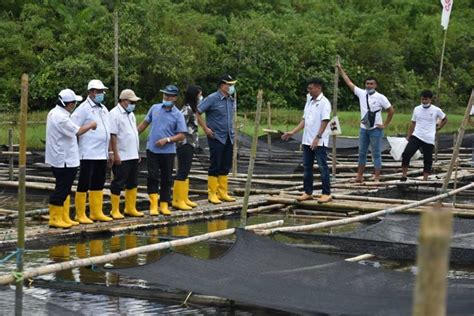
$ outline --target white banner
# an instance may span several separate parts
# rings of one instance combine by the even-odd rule
[[[441,25],[442,25],[444,30],[446,30],[448,27],[450,16],[454,0],[440,0],[442,6],[442,10]]]

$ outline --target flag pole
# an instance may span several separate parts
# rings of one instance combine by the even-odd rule
[[[436,92],[437,99],[437,103],[438,107],[441,107],[441,96],[440,98],[441,92],[441,87],[442,73],[444,61],[445,48],[446,44],[447,33],[447,29],[444,30],[444,35],[442,47],[440,63],[438,80],[437,87],[437,94]],[[439,136],[437,132],[436,134],[435,149],[435,162],[437,162],[438,158],[439,140]]]

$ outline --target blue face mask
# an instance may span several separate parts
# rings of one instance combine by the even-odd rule
[[[129,104],[128,104],[125,110],[129,113],[133,112],[135,108],[135,104],[131,103]]]
[[[232,95],[234,94],[236,90],[234,85],[230,85],[232,86],[229,86],[228,92],[231,96]]]
[[[104,100],[104,94],[102,93],[98,94],[96,94],[95,99],[94,97],[95,102],[99,104],[103,102]]]
[[[375,93],[375,89],[368,89],[367,87],[366,91],[369,95],[373,95],[371,94]]]
[[[173,105],[173,102],[171,101],[167,101],[163,100],[162,102],[162,106],[164,106],[168,107]]]

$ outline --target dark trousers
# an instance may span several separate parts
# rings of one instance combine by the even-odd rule
[[[160,187],[159,193],[161,202],[171,202],[171,187],[173,182],[172,178],[172,174],[174,162],[174,158],[175,154],[157,154],[147,150],[147,167],[148,171],[147,184],[147,189],[149,194],[158,193],[158,187]]]
[[[402,155],[402,167],[408,167],[411,159],[418,149],[421,149],[423,154],[423,160],[424,166],[423,171],[426,173],[431,173],[432,167],[432,158],[434,147],[434,145],[430,144],[424,142],[418,138],[412,135],[409,139],[408,143]]]
[[[304,178],[303,180],[304,184],[304,192],[311,195],[313,192],[313,170],[314,160],[316,159],[319,169],[321,175],[322,189],[322,194],[329,195],[331,194],[329,168],[328,169],[326,147],[322,146],[318,146],[314,151],[307,145],[303,145],[303,156]]]
[[[58,168],[52,167],[52,172],[56,180],[55,184],[55,188],[49,199],[49,204],[59,206],[63,206],[64,201],[66,200],[67,196],[71,194],[71,188],[77,173],[78,167],[68,168]]]
[[[229,137],[227,139],[225,144],[223,144],[216,139],[208,138],[208,142],[210,153],[210,164],[208,172],[208,176],[213,176],[228,175],[232,165],[233,147],[232,143]]]
[[[90,190],[94,191],[103,190],[105,181],[106,175],[107,160],[80,160],[80,171],[77,192],[86,192]]]
[[[194,154],[194,147],[189,144],[185,144],[177,148],[178,167],[177,172],[175,179],[181,181],[182,181],[186,180],[189,175],[191,168],[193,158]]]
[[[120,165],[113,165],[112,169],[114,177],[111,183],[110,189],[112,194],[116,195],[120,195],[121,192],[124,188],[129,189],[133,189],[137,187],[138,183],[138,164],[139,160],[137,159],[122,161]]]

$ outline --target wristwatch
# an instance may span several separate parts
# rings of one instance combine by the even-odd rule
[[[316,137],[320,139],[322,138],[322,135],[321,134],[317,134],[317,136]]]
[[[168,136],[166,139],[168,144],[169,142],[170,144],[171,140]]]

